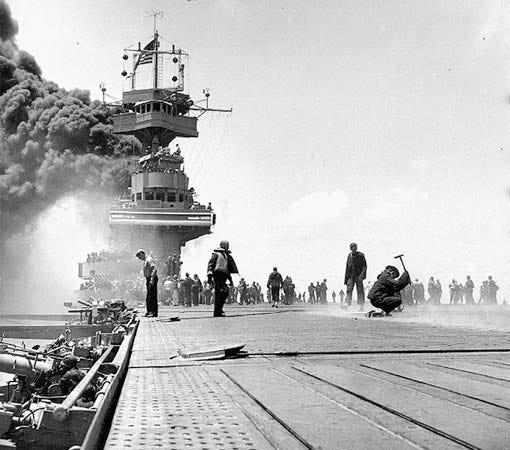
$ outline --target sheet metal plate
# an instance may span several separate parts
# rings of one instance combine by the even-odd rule
[[[247,418],[228,395],[207,374],[201,367],[176,367],[153,369],[132,369],[128,373],[105,449],[127,449],[160,448],[181,450],[186,448],[207,449],[255,450],[272,448],[263,436]]]

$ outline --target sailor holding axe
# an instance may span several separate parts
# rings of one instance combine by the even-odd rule
[[[402,300],[400,296],[400,292],[405,286],[411,282],[410,276],[405,267],[403,260],[403,255],[397,255],[394,259],[400,259],[404,270],[403,274],[399,277],[399,271],[396,267],[391,265],[387,266],[379,276],[369,292],[368,296],[373,306],[382,310],[387,317],[392,311],[401,306]],[[379,316],[383,313],[378,313],[374,310],[367,312],[367,317]]]

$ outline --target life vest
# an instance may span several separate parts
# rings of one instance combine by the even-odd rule
[[[228,273],[228,259],[226,254],[222,252],[217,252],[218,257],[217,258],[216,265],[214,270],[220,272],[229,274]]]

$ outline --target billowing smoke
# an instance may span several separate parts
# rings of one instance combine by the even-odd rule
[[[7,243],[14,238],[19,242],[21,233],[27,234],[35,224],[39,216],[63,197],[84,192],[102,192],[110,194],[124,191],[128,184],[129,176],[119,156],[137,151],[140,144],[133,138],[116,136],[112,132],[112,112],[97,101],[91,101],[89,92],[82,90],[66,90],[42,77],[42,72],[33,56],[18,48],[15,39],[18,29],[17,23],[11,16],[10,8],[4,0],[0,0],[0,276],[6,277],[9,268],[13,268],[13,262],[6,257]]]

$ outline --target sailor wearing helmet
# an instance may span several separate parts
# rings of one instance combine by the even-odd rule
[[[382,309],[385,314],[389,315],[393,310],[401,305],[402,301],[399,293],[404,287],[410,283],[410,278],[408,273],[406,270],[399,278],[399,272],[397,268],[391,265],[386,267],[378,277],[370,290],[368,297],[374,307]],[[371,317],[376,312],[373,310],[367,313],[367,317]]]
[[[210,284],[214,282],[215,300],[213,317],[221,317],[225,316],[223,309],[224,304],[229,294],[229,289],[226,283],[228,279],[231,289],[233,285],[231,274],[238,274],[238,269],[229,249],[229,242],[224,240],[220,242],[219,248],[214,250],[208,264],[207,276]]]

